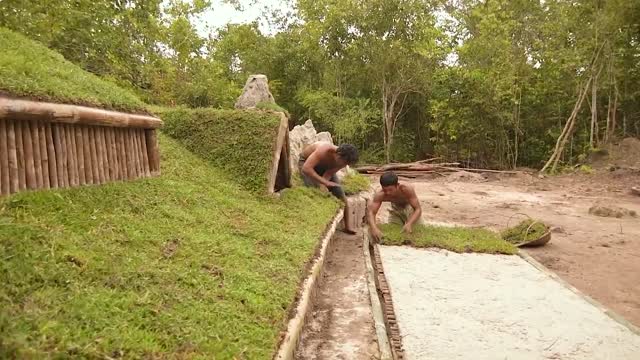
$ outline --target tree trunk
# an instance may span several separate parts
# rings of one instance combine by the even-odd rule
[[[591,121],[590,142],[590,148],[596,148],[597,146],[597,88],[597,76],[595,76],[592,81],[592,91],[591,114]]]

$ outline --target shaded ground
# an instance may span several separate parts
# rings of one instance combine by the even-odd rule
[[[456,254],[445,250],[417,249],[401,246],[379,246],[386,276],[392,295],[406,359],[520,359],[568,359],[572,360],[605,359],[634,360],[640,353],[640,337],[558,282],[517,256],[477,254]]]
[[[640,241],[640,218],[606,218],[589,214],[589,208],[598,203],[608,203],[640,213],[640,198],[628,193],[628,188],[634,184],[640,183],[638,175],[627,173],[604,174],[555,177],[543,179],[527,175],[481,182],[483,179],[474,178],[467,182],[457,181],[443,177],[429,181],[413,182],[423,206],[424,218],[431,222],[439,222],[487,227],[500,230],[525,218],[520,212],[542,220],[555,228],[550,243],[545,247],[526,250],[535,258],[577,288],[618,313],[636,325],[640,325]]]
[[[337,231],[328,252],[321,284],[316,297],[312,314],[302,334],[302,338],[296,354],[296,359],[321,359],[368,360],[378,358],[378,349],[367,284],[361,235],[351,236]]]

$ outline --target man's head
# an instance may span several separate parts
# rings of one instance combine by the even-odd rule
[[[383,191],[385,195],[394,195],[399,188],[398,176],[392,171],[386,171],[380,178],[380,183],[382,187],[382,191]]]
[[[358,161],[358,151],[353,145],[349,144],[342,144],[338,146],[336,151],[340,161],[341,160],[345,163],[342,165],[355,165]]]

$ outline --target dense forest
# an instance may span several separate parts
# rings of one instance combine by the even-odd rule
[[[262,33],[257,23],[229,24],[202,37],[196,23],[202,13],[216,7],[208,0],[0,0],[0,25],[34,38],[85,69],[135,91],[150,105],[231,108],[249,74],[260,73],[269,76],[271,91],[279,104],[290,112],[293,125],[311,118],[319,129],[331,131],[338,142],[351,142],[361,149],[363,162],[405,161],[432,156],[458,160],[472,166],[502,168],[526,167],[542,168],[551,156],[555,161],[549,169],[578,162],[594,150],[627,136],[640,136],[640,1],[610,0],[298,0],[291,4],[292,12],[264,11],[263,18],[273,31]],[[258,6],[235,1],[236,6]]]

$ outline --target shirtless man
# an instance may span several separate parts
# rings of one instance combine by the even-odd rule
[[[348,144],[344,144],[337,146],[324,142],[315,142],[304,147],[298,164],[305,186],[318,187],[324,191],[330,191],[333,195],[341,200],[345,203],[344,218],[344,232],[351,234],[357,233],[352,229],[348,228],[349,220],[349,212],[348,205],[345,194],[336,177],[336,173],[347,165],[354,165],[358,160],[358,150],[352,145]]]
[[[391,208],[389,211],[390,219],[390,223],[396,223],[403,226],[402,232],[412,233],[414,224],[418,223],[422,223],[422,211],[421,206],[414,189],[410,184],[399,184],[398,177],[394,172],[388,171],[383,174],[380,178],[380,182],[382,189],[376,192],[367,210],[367,217],[372,236],[377,240],[381,239],[383,235],[376,223],[376,216],[382,203],[386,201],[391,202]]]

